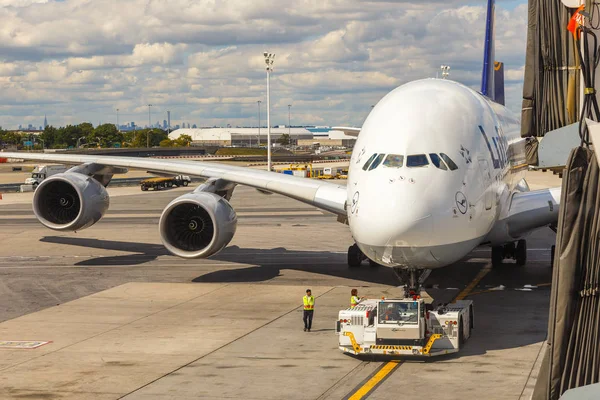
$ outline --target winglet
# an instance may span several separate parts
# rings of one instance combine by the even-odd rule
[[[351,127],[332,127],[331,130],[340,131],[341,131],[346,135],[355,137],[359,137],[358,136],[361,130],[361,128]]]

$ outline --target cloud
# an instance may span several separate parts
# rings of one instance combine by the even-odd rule
[[[47,118],[55,125],[88,120],[94,122],[112,120],[118,107],[123,120],[147,123],[147,104],[153,104],[153,118],[162,120],[169,109],[174,123],[189,122],[202,126],[251,125],[257,122],[257,100],[262,100],[263,120],[266,106],[265,66],[262,54],[266,49],[277,54],[271,82],[272,122],[287,124],[287,104],[292,104],[292,121],[298,124],[361,124],[373,104],[395,87],[411,80],[436,76],[441,64],[451,65],[450,77],[478,89],[482,64],[485,4],[465,6],[458,0],[421,2],[344,0],[280,2],[269,0],[179,0],[159,1],[137,0],[72,0],[66,1],[0,0],[0,105],[3,111],[3,127],[14,127],[26,120]],[[508,106],[519,111],[525,48],[527,8],[524,0],[517,5],[512,1],[497,1],[496,24],[496,54],[505,64]]]

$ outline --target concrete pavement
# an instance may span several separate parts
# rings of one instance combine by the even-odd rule
[[[228,248],[208,260],[185,260],[170,256],[161,245],[156,224],[161,210],[173,198],[191,190],[182,188],[154,193],[120,188],[122,196],[113,196],[108,216],[90,229],[73,234],[49,231],[31,218],[29,202],[0,203],[0,322],[0,340],[36,340],[52,342],[34,350],[0,349],[0,398],[91,399],[116,399],[257,398],[340,399],[348,395],[383,364],[377,360],[362,360],[339,353],[333,328],[339,309],[347,305],[350,288],[357,286],[362,295],[375,297],[399,294],[392,271],[386,268],[347,269],[346,249],[352,242],[348,229],[329,214],[280,196],[265,196],[250,188],[237,188],[231,203],[240,214],[237,234]],[[369,396],[380,400],[406,396],[457,398],[518,399],[524,392],[546,332],[550,276],[549,249],[555,234],[543,229],[529,237],[528,265],[520,269],[511,264],[488,273],[475,287],[470,298],[475,301],[476,325],[473,337],[459,355],[423,362],[404,362]],[[467,286],[489,261],[489,249],[480,248],[455,265],[434,271],[426,282],[430,294],[438,301],[450,299]],[[313,333],[302,332],[301,297],[308,286],[318,297]]]

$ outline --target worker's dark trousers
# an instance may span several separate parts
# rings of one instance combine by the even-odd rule
[[[313,316],[314,310],[305,310],[303,311],[303,315],[304,327],[307,329],[311,329],[312,325]]]

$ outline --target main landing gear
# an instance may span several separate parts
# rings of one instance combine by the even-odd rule
[[[496,246],[492,247],[492,267],[499,267],[503,264],[503,260],[509,258],[514,259],[517,266],[525,266],[527,259],[527,249],[526,240],[522,239],[515,242],[509,243],[505,245],[501,246]]]
[[[357,245],[358,244],[354,244],[348,248],[347,261],[349,268],[359,268],[364,260],[368,260],[371,267],[378,267],[379,264],[367,258],[362,252]]]

